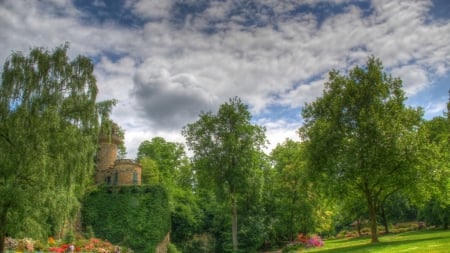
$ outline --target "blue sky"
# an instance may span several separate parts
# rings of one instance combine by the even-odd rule
[[[424,107],[427,118],[443,115],[450,87],[450,0],[245,0],[151,0],[76,0],[72,1],[60,0],[2,0],[0,4],[0,60],[2,64],[13,51],[27,52],[30,47],[42,46],[50,49],[69,41],[71,57],[80,54],[90,57],[95,64],[95,72],[100,92],[98,100],[114,98],[120,100],[111,117],[125,130],[126,144],[130,158],[134,158],[137,148],[142,141],[160,136],[169,141],[184,142],[181,132],[182,127],[197,120],[201,111],[216,111],[218,106],[237,95],[249,105],[255,123],[266,127],[270,144],[268,150],[287,138],[298,139],[296,132],[302,121],[300,114],[302,105],[320,96],[329,71],[335,68],[345,73],[356,65],[364,64],[368,56],[373,55],[381,59],[387,72],[402,79],[408,105]]]

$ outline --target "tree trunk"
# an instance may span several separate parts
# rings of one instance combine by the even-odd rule
[[[384,205],[381,205],[381,209],[380,207],[381,212],[381,216],[384,228],[385,228],[385,234],[389,234],[388,222],[387,219],[384,208]]]
[[[361,227],[360,218],[358,217],[356,221],[356,227],[357,229],[358,237],[361,237]]]
[[[377,227],[376,212],[376,204],[375,202],[370,195],[371,194],[367,194],[368,207],[369,211],[369,216],[371,232],[371,243],[377,243],[379,242],[378,237]]]
[[[0,211],[3,213],[0,213],[0,253],[3,253],[4,251],[5,245],[4,240],[5,242],[6,230],[6,224],[7,212],[7,208],[5,207]]]
[[[2,230],[0,236],[0,253],[3,253],[4,252],[4,248],[5,244],[4,246],[5,242],[4,244],[5,238],[5,234]]]
[[[448,217],[444,217],[443,225],[443,229],[446,230],[450,229],[449,228],[449,217],[447,216]]]
[[[238,234],[237,236],[238,231],[237,214],[237,202],[234,195],[232,193],[231,197],[232,213],[232,238],[233,252],[237,252],[238,250]]]
[[[289,227],[289,232],[290,242],[293,242],[295,239],[295,234],[293,225],[294,223],[293,224],[293,219],[294,213],[293,215],[293,211],[292,209],[290,210],[289,221],[291,221],[291,223]]]

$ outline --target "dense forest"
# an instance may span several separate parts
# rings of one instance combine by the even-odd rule
[[[401,80],[386,73],[380,60],[370,56],[364,66],[355,66],[347,75],[331,69],[321,97],[304,105],[301,113],[303,125],[298,131],[301,141],[287,139],[268,154],[264,152],[267,142],[265,127],[254,124],[248,106],[237,96],[222,104],[216,112],[202,112],[196,121],[186,125],[181,131],[187,143],[172,143],[159,136],[143,142],[139,146],[136,159],[142,166],[142,181],[144,185],[163,187],[167,193],[171,220],[171,241],[181,253],[216,252],[257,252],[263,249],[280,248],[304,235],[316,235],[326,238],[353,229],[359,234],[370,234],[372,242],[377,243],[379,233],[389,233],[393,224],[409,221],[422,222],[427,225],[448,229],[450,218],[450,102],[442,116],[425,120],[423,109],[406,106],[406,99]],[[96,188],[93,184],[94,162],[98,134],[103,122],[110,122],[109,113],[115,104],[115,100],[98,102],[96,82],[91,61],[83,56],[70,60],[67,55],[68,45],[49,51],[39,48],[31,50],[28,57],[16,52],[7,60],[2,71],[0,94],[0,231],[0,252],[3,252],[5,236],[41,238],[57,235],[61,231],[84,234],[88,231],[70,231],[79,213],[81,198]]]

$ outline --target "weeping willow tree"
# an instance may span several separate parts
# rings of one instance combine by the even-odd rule
[[[28,236],[35,238],[44,238],[58,232],[68,220],[74,219],[79,207],[79,199],[91,182],[94,169],[94,156],[96,151],[99,126],[102,119],[106,119],[116,100],[111,100],[97,103],[96,98],[98,90],[93,72],[93,65],[87,57],[79,56],[71,60],[67,55],[68,43],[51,51],[41,48],[32,49],[27,57],[18,52],[12,54],[5,62],[1,77],[0,98],[0,253],[3,252],[5,235],[9,234],[17,237]]]

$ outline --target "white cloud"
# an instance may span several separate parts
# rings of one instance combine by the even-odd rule
[[[425,70],[419,66],[415,65],[406,65],[408,66],[403,66],[399,68],[396,68],[391,71],[393,77],[399,77],[403,82],[403,89],[408,97],[418,93],[427,87],[430,83],[429,79],[428,79],[426,70]]]
[[[280,144],[287,139],[290,139],[296,141],[301,141],[298,134],[298,130],[301,126],[300,122],[294,123],[288,122],[284,120],[279,120],[273,121],[272,119],[264,118],[266,119],[261,119],[255,124],[266,127],[266,135],[269,142],[266,147],[266,152],[268,153],[278,145],[276,144]]]
[[[144,18],[166,18],[173,3],[171,0],[166,0],[162,1],[158,0],[139,0],[137,1],[129,1],[129,5],[131,5],[134,12],[137,15]]]
[[[234,96],[238,96],[250,106],[253,115],[265,112],[269,105],[278,105],[297,108],[321,95],[324,82],[330,69],[335,68],[345,72],[356,64],[363,65],[370,54],[380,58],[387,70],[392,70],[392,75],[402,77],[406,93],[411,96],[428,88],[435,75],[447,76],[450,66],[450,23],[426,21],[431,1],[406,1],[374,0],[370,3],[374,11],[368,15],[355,4],[350,5],[338,14],[330,14],[323,20],[313,12],[287,15],[300,4],[317,5],[317,1],[287,1],[265,0],[254,3],[273,10],[272,14],[265,13],[263,8],[256,9],[258,13],[233,12],[240,1],[212,2],[205,11],[196,15],[188,15],[181,26],[174,26],[170,19],[174,1],[160,1],[126,0],[125,7],[147,23],[142,27],[126,27],[110,23],[88,22],[93,18],[66,1],[50,0],[45,2],[4,0],[0,5],[0,60],[4,60],[11,51],[26,51],[33,46],[55,47],[67,41],[71,42],[70,55],[84,54],[96,59],[95,72],[100,90],[99,99],[119,98],[119,103],[113,111],[113,119],[126,130],[126,143],[131,155],[141,141],[159,135],[181,142],[180,127],[195,120],[200,111],[215,111],[219,105]],[[273,122],[268,119],[264,122],[268,127],[268,137],[274,145],[288,137],[293,137],[298,125],[293,125],[284,120]],[[268,25],[245,27],[240,23],[246,20],[242,13],[251,15]],[[322,0],[329,5],[359,2],[348,0]],[[96,5],[100,6],[108,1],[95,1]],[[430,104],[429,109],[437,107]]]

